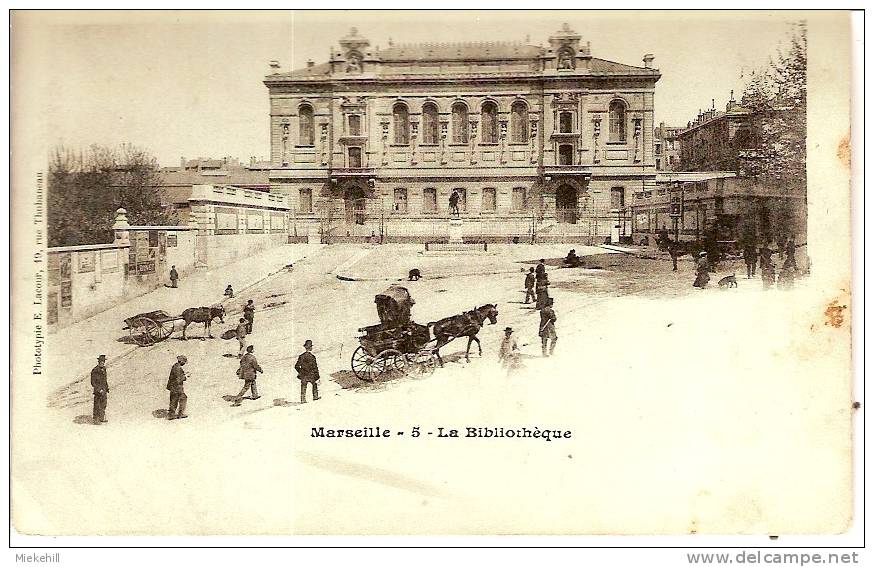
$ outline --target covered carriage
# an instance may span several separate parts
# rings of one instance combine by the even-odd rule
[[[408,373],[412,372],[429,373],[433,371],[437,363],[433,348],[428,348],[431,339],[428,327],[413,322],[411,318],[411,309],[415,303],[406,288],[392,285],[389,289],[375,296],[376,308],[380,323],[358,329],[362,334],[359,338],[359,346],[352,355],[352,370],[359,379],[370,381],[385,373]]]

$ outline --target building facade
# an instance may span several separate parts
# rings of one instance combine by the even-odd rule
[[[695,120],[688,123],[686,128],[677,133],[676,137],[680,147],[680,162],[678,170],[683,171],[738,171],[742,169],[743,154],[753,146],[752,112],[736,103],[732,92],[724,112],[716,110],[714,99],[711,109],[699,113]]]
[[[680,165],[680,154],[681,156],[679,133],[685,128],[666,126],[664,121],[655,128],[654,137],[654,158],[657,171],[675,171],[679,169]]]
[[[602,239],[613,231],[626,214],[626,195],[655,187],[656,169],[652,150],[654,89],[660,75],[646,54],[643,66],[631,66],[592,57],[588,43],[566,25],[550,37],[548,47],[509,43],[419,44],[374,49],[355,29],[331,49],[328,62],[281,74],[276,63],[265,81],[270,97],[271,148],[270,190],[288,195],[297,230],[330,238],[378,238],[393,241],[442,239],[448,233],[449,197],[457,191],[465,240],[493,240],[534,237],[545,241],[583,238]]]

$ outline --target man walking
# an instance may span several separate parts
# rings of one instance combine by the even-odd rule
[[[534,290],[535,284],[535,271],[533,266],[526,275],[525,280],[525,290],[526,294],[524,303],[527,304],[532,300],[536,298]]]
[[[171,267],[170,273],[171,287],[173,288],[177,288],[177,282],[179,278],[178,272],[177,271],[174,264]]]
[[[769,289],[775,282],[776,275],[775,266],[772,260],[773,251],[767,243],[761,249],[759,263],[764,289]]]
[[[666,237],[667,247],[668,252],[670,256],[672,263],[672,271],[678,271],[679,246],[677,242]]]
[[[188,375],[182,368],[187,362],[187,358],[183,355],[178,355],[176,364],[175,362],[171,368],[166,388],[170,393],[168,420],[183,419],[188,417],[185,413],[187,402],[187,396],[184,391],[184,383]]]
[[[105,365],[106,355],[102,354],[97,358],[98,364],[91,370],[91,383],[93,390],[93,408],[92,417],[93,423],[97,425],[107,422],[105,416],[105,412],[107,405],[107,395],[109,391],[107,377],[107,371]]]
[[[232,406],[240,406],[244,395],[249,390],[251,390],[251,399],[256,400],[260,398],[257,389],[256,383],[257,373],[263,373],[263,371],[254,355],[254,346],[251,345],[246,348],[246,354],[241,357],[239,369],[237,371],[239,378],[244,380],[244,386],[236,397],[235,402]]]
[[[499,355],[499,360],[506,369],[508,375],[518,367],[519,353],[518,345],[513,333],[512,327],[505,327],[505,335],[500,346]]]
[[[301,404],[306,403],[306,399],[307,383],[312,384],[312,391],[313,401],[320,399],[318,391],[319,370],[316,358],[312,353],[313,344],[311,340],[307,339],[304,343],[305,352],[300,355],[295,365],[295,369],[298,373],[298,378],[301,382],[300,389]]]
[[[554,300],[551,298],[547,299],[546,304],[540,312],[540,327],[539,336],[541,337],[542,349],[542,355],[545,357],[552,355],[558,338],[555,329],[555,323],[557,319],[553,306]],[[547,345],[550,341],[549,349],[547,352]]]
[[[238,355],[241,359],[245,353],[247,341],[246,338],[247,335],[248,325],[245,318],[240,318],[239,323],[236,329],[236,337],[238,341],[239,345],[239,351]]]
[[[746,266],[748,279],[755,277],[758,255],[754,241],[749,241],[745,246],[743,252],[743,256]]]
[[[247,323],[247,334],[251,334],[253,331],[254,314],[255,310],[254,302],[250,299],[247,303],[243,310],[243,315]]]

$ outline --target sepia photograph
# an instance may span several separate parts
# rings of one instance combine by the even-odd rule
[[[793,536],[862,537],[861,381],[852,368],[852,302],[853,192],[862,190],[855,155],[853,33],[850,11],[592,11],[588,10],[10,11],[11,268],[10,501],[12,542],[26,543],[58,536],[678,536],[691,548],[710,536],[744,536],[764,547]]]

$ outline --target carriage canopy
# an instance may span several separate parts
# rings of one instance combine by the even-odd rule
[[[407,325],[411,319],[411,309],[415,302],[411,297],[407,289],[400,286],[392,286],[385,291],[375,296],[375,301],[380,321],[384,326],[396,326]]]

